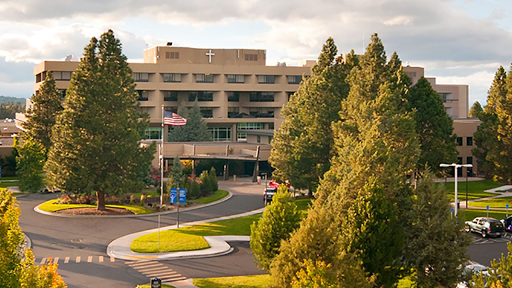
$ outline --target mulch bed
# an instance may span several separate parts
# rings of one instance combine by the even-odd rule
[[[118,208],[107,207],[106,206],[105,211],[100,211],[96,209],[98,208],[93,207],[90,207],[86,208],[76,208],[68,209],[57,211],[54,213],[69,215],[133,215],[135,214],[131,211],[126,209]]]

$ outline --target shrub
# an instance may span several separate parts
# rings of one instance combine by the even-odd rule
[[[191,181],[189,188],[188,187],[188,192],[190,199],[196,199],[200,197],[201,195],[201,189],[200,184],[194,181],[192,183]]]

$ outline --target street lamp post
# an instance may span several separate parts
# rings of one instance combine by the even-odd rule
[[[454,213],[456,218],[458,214],[458,178],[457,169],[461,167],[472,167],[472,164],[454,164],[456,163],[449,164],[445,164],[443,163],[438,166],[443,167],[454,167],[455,185],[455,213]]]

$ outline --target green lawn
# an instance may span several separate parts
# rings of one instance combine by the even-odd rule
[[[227,277],[212,278],[196,279],[193,280],[193,284],[201,288],[251,288],[268,287],[271,280],[270,275],[253,275],[249,276]],[[414,287],[413,283],[409,277],[405,278],[400,280],[399,281],[397,288],[405,288]]]
[[[476,217],[488,217],[486,216],[492,217],[498,219],[504,219],[507,215],[507,211],[495,210],[488,210],[490,211],[479,209],[460,209],[459,212],[459,217],[463,223],[465,221],[470,221],[474,219]],[[512,213],[508,213],[508,215],[512,215]]]
[[[55,204],[59,199],[54,199],[45,202],[39,206],[40,210],[48,212],[54,212],[62,210],[70,209],[75,208],[92,207],[96,207],[96,205],[80,204]],[[105,205],[108,207],[119,208],[126,209],[132,211],[135,215],[153,213],[154,211],[145,208],[140,206],[132,205]]]
[[[469,181],[467,186],[468,194],[468,200],[478,199],[491,196],[495,196],[497,194],[485,192],[483,191],[486,190],[502,186],[505,184],[491,180],[487,179],[480,181]],[[461,202],[467,198],[465,198],[466,192],[466,185],[465,178],[459,178],[458,189],[458,197]],[[454,182],[450,182],[444,183],[444,182],[437,185],[444,185],[449,196],[450,197],[450,201],[454,202],[454,195],[455,193]]]
[[[202,236],[233,235],[250,236],[250,225],[261,217],[262,213],[252,215],[206,223],[169,230],[158,232],[145,235],[135,239],[131,244],[130,248],[135,252],[153,253],[162,252],[183,251],[205,249],[211,247],[205,242],[202,247],[197,239],[198,235],[202,240]],[[298,207],[303,211],[307,209],[311,199],[301,199],[296,201]],[[162,249],[163,245],[158,249],[158,237],[160,237],[160,243],[165,242],[168,250]],[[174,239],[183,238],[184,239],[176,242],[177,247],[174,247]],[[190,247],[184,246],[190,242]]]
[[[189,202],[192,203],[204,204],[208,204],[219,200],[227,196],[228,196],[229,192],[225,190],[218,190],[212,195],[208,196],[199,198],[199,199],[190,200]]]
[[[19,180],[15,180],[15,181],[13,180],[12,182],[0,181],[0,188],[5,188],[11,186],[18,186],[19,184]]]
[[[471,206],[476,207],[485,207],[489,205],[490,209],[497,208],[506,208],[507,203],[512,210],[512,197],[503,197],[501,198],[497,198],[479,201],[469,202],[468,204],[471,208]]]
[[[225,277],[214,278],[194,279],[193,284],[201,288],[250,288],[267,287],[271,280],[270,275],[253,275],[249,276]]]

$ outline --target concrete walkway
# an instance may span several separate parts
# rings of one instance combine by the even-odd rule
[[[468,207],[466,207],[466,201],[460,198],[459,199],[460,204],[460,208],[463,209],[467,208],[474,209],[486,210],[486,207],[479,207],[471,206],[471,203],[474,202],[484,201],[486,200],[500,198],[508,197],[512,197],[512,191],[508,190],[512,189],[512,185],[506,185],[504,186],[503,186],[492,189],[485,190],[484,192],[492,193],[496,194],[495,196],[491,196],[477,199],[468,200]],[[505,207],[501,208],[497,207],[490,207],[491,209],[496,210],[507,210]],[[499,191],[507,191],[509,192],[497,192]],[[455,205],[455,201],[450,204]],[[512,205],[510,205],[511,207],[512,209]]]

